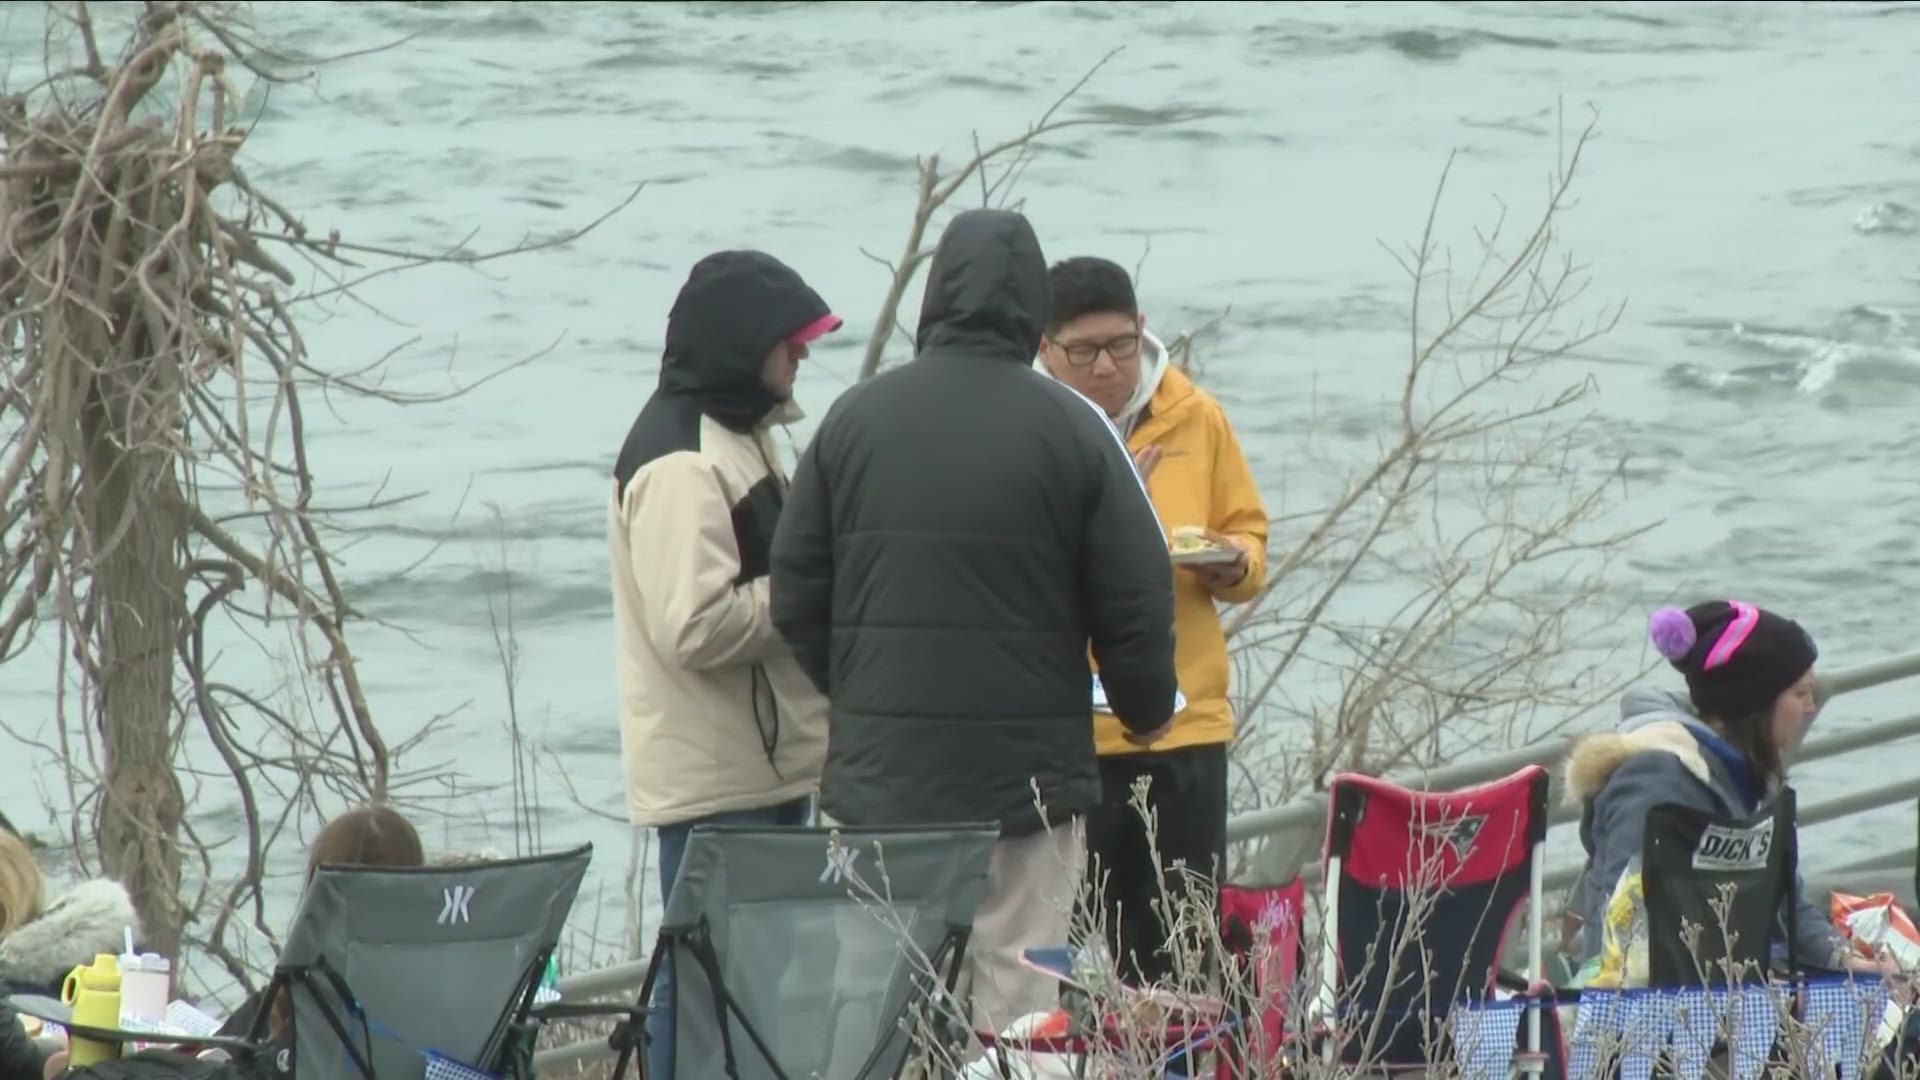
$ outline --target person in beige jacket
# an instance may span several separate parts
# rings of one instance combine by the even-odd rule
[[[800,416],[790,394],[810,343],[842,323],[794,270],[761,251],[722,251],[696,262],[671,309],[658,387],[635,420],[619,453],[610,489],[609,528],[623,753],[631,822],[658,831],[658,874],[663,905],[677,876],[691,829],[702,824],[803,825],[810,816],[826,749],[826,702],[797,664],[769,617],[769,549],[788,481],[767,429]],[[649,1016],[649,1076],[666,1080],[673,1076],[672,966],[662,967]]]

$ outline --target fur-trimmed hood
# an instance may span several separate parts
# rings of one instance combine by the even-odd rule
[[[1565,764],[1564,799],[1571,805],[1581,805],[1597,794],[1614,772],[1630,758],[1648,751],[1663,751],[1674,755],[1701,783],[1713,785],[1710,766],[1690,725],[1696,721],[1684,696],[1650,688],[1633,688],[1623,696],[1621,706],[1623,727],[1616,731],[1592,735],[1579,740],[1572,749]]]
[[[131,897],[121,884],[104,878],[84,881],[48,907],[40,917],[0,938],[0,981],[20,986],[47,987],[59,985],[73,967],[90,961],[96,953],[123,953],[127,928],[132,928],[138,941],[139,927]]]

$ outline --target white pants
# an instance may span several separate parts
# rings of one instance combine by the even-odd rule
[[[968,1002],[973,1030],[995,1034],[1022,1016],[1052,1009],[1058,1003],[1059,981],[1021,963],[1023,949],[1068,945],[1075,903],[1085,866],[1085,821],[1076,818],[1070,825],[998,842],[993,852],[986,889],[976,913],[962,977],[962,1000]]]
[[[1068,825],[997,842],[992,853],[986,887],[976,911],[958,989],[959,1000],[967,1005],[971,1029],[994,1034],[1022,1016],[1052,1009],[1058,1002],[1059,982],[1028,967],[1020,960],[1023,949],[1068,945],[1074,909],[1085,868],[1085,821],[1077,817]],[[859,956],[864,950],[847,947],[857,936],[843,933],[842,964],[871,964],[875,958]],[[849,911],[841,916],[857,923],[874,917],[868,913]],[[821,824],[829,828],[839,824],[822,814]]]

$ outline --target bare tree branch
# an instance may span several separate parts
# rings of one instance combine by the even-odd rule
[[[1053,102],[1025,132],[983,148],[976,132],[973,137],[974,154],[957,169],[943,174],[938,154],[916,158],[917,201],[901,256],[890,262],[863,251],[869,258],[888,267],[892,275],[864,353],[858,377],[866,380],[884,367],[887,344],[897,331],[911,342],[911,334],[900,324],[899,309],[922,264],[933,254],[927,236],[934,217],[972,177],[979,177],[982,206],[1011,206],[1013,188],[1042,146],[1044,136],[1068,129],[1084,127],[1154,127],[1191,122],[1211,114],[1197,110],[1172,110],[1156,113],[1130,111],[1072,117],[1059,117],[1061,110],[1079,95],[1092,78],[1124,49],[1116,48],[1095,64]],[[996,164],[1001,166],[998,176],[990,176]]]
[[[1420,238],[1396,259],[1411,281],[1407,360],[1375,458],[1361,465],[1313,463],[1312,468],[1347,479],[1316,514],[1291,517],[1290,540],[1272,549],[1264,592],[1227,620],[1237,674],[1235,711],[1243,720],[1236,750],[1245,778],[1235,805],[1249,809],[1322,788],[1335,771],[1380,772],[1439,764],[1470,752],[1543,738],[1601,704],[1615,692],[1604,580],[1612,558],[1652,525],[1601,526],[1620,500],[1625,462],[1593,460],[1588,418],[1579,410],[1595,386],[1578,375],[1536,397],[1516,399],[1512,389],[1560,370],[1577,351],[1618,322],[1618,305],[1575,318],[1587,282],[1581,267],[1556,249],[1557,224],[1596,126],[1591,122],[1562,148],[1540,213],[1526,230],[1510,238],[1504,207],[1493,228],[1475,232],[1478,251],[1461,274],[1438,237],[1451,159],[1443,169]]]
[[[237,3],[154,0],[141,6],[117,47],[103,52],[89,3],[46,3],[49,29],[72,28],[72,60],[48,53],[49,77],[0,102],[0,641],[2,661],[50,626],[59,636],[52,738],[30,737],[60,756],[77,860],[98,862],[133,893],[147,943],[167,953],[194,942],[237,982],[253,971],[236,928],[271,942],[263,895],[272,846],[331,800],[396,801],[446,776],[442,766],[401,767],[434,724],[391,746],[377,725],[350,634],[363,615],[349,602],[336,557],[346,513],[393,502],[325,508],[310,451],[306,390],[401,404],[447,398],[394,393],[376,382],[378,369],[331,371],[310,357],[296,310],[300,274],[275,256],[293,250],[333,283],[306,296],[344,295],[387,274],[430,264],[469,266],[573,243],[634,202],[640,186],[583,226],[489,250],[467,239],[438,252],[311,234],[294,212],[255,185],[238,163],[248,141],[230,72],[285,80],[288,66],[328,63],[263,46]],[[207,639],[214,625],[266,642],[281,633],[292,654],[284,686],[244,690],[220,681]],[[238,835],[215,835],[187,819],[187,805],[229,790],[239,806]],[[189,730],[203,734],[215,760],[193,761],[183,747]],[[237,880],[214,880],[229,847],[242,854]]]

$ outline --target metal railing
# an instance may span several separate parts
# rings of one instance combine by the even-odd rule
[[[1284,882],[1303,870],[1314,870],[1326,825],[1327,799],[1318,793],[1283,806],[1235,816],[1228,824],[1229,844],[1252,845],[1255,849],[1242,864],[1242,880]],[[1553,768],[1565,757],[1577,735],[1537,743],[1450,766],[1391,778],[1400,785],[1431,790],[1450,790],[1499,779],[1531,764]],[[1824,760],[1920,735],[1920,712],[1808,739],[1792,757],[1797,764]],[[1803,827],[1920,799],[1920,775],[1800,806],[1797,822]],[[1821,675],[1819,690],[1823,701],[1920,675],[1920,651]],[[585,972],[559,981],[563,1002],[587,1001],[637,991],[649,964],[643,959]],[[606,1041],[598,1038],[546,1049],[535,1055],[535,1066],[543,1071],[612,1057]],[[1920,853],[1912,845],[1812,872],[1827,877],[1913,867]],[[1549,868],[1545,877],[1548,890],[1567,889],[1581,872],[1578,862]],[[1563,824],[1574,819],[1574,809],[1555,803],[1554,824]]]

